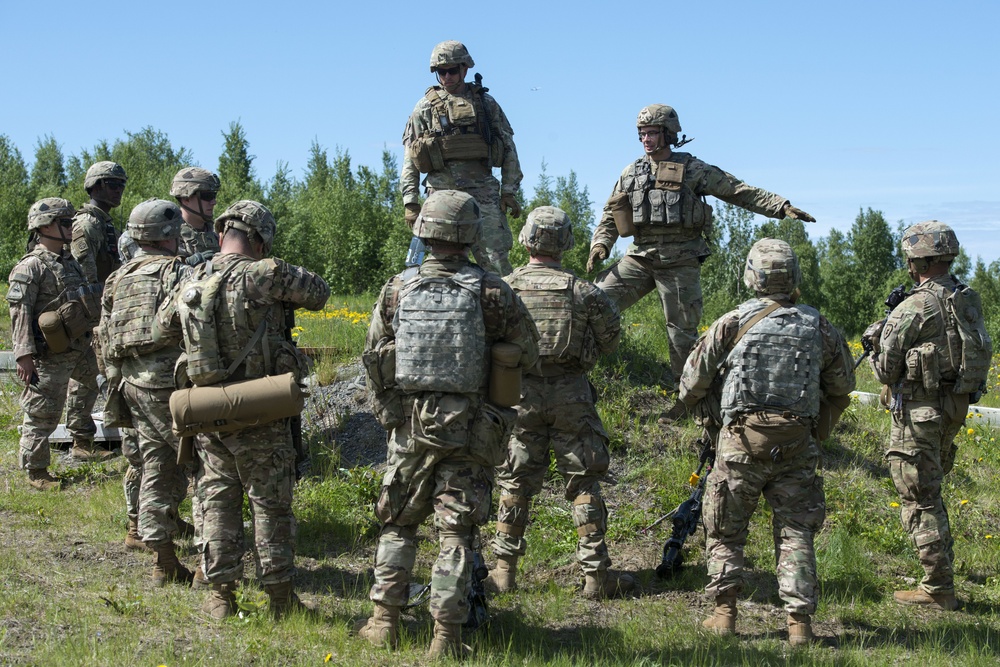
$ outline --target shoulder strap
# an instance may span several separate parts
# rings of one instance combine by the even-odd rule
[[[752,327],[775,311],[780,307],[790,305],[789,303],[775,300],[772,300],[772,303],[749,319],[745,324],[741,326],[731,345],[730,349],[734,348],[742,338]]]

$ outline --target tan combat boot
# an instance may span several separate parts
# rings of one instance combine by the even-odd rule
[[[500,593],[504,593],[516,590],[516,571],[519,556],[498,556],[496,567],[490,571],[486,584],[495,592]]]
[[[74,439],[72,448],[69,453],[74,458],[81,461],[90,462],[100,462],[114,457],[114,453],[96,446],[94,442],[89,440]]]
[[[735,633],[735,629],[737,614],[737,595],[735,591],[727,591],[715,597],[715,607],[713,615],[703,621],[703,627],[712,631],[721,636],[728,636]]]
[[[151,577],[154,586],[161,587],[167,583],[173,581],[190,584],[193,579],[193,574],[180,563],[175,552],[175,546],[172,541],[169,541],[150,546],[155,554],[154,568]]]
[[[399,640],[398,633],[399,625],[400,607],[384,605],[375,601],[373,614],[371,618],[358,621],[354,627],[354,634],[361,638],[366,640],[374,646],[392,649],[398,648]]]
[[[811,626],[811,617],[807,614],[789,614],[787,620],[789,643],[792,646],[801,646],[809,644],[814,638]]]
[[[56,491],[61,489],[61,482],[56,478],[51,475],[47,469],[28,469],[28,477],[29,485],[34,488],[41,491]]]
[[[129,550],[150,552],[153,550],[141,540],[138,531],[138,521],[130,518],[128,524],[128,531],[124,541],[125,547]]]
[[[462,643],[462,624],[447,624],[435,621],[432,641],[427,654],[429,659],[434,660],[445,658],[463,659],[471,654],[471,647]]]
[[[921,589],[916,590],[898,591],[894,592],[894,598],[898,603],[910,605],[921,605],[931,609],[946,611],[953,611],[958,609],[959,605],[958,601],[953,593],[929,593]]]
[[[205,577],[203,569],[200,564],[193,573],[192,588],[198,588],[205,589],[210,588],[211,585]]]
[[[625,574],[610,573],[604,569],[598,572],[586,574],[583,594],[586,598],[596,600],[615,598],[620,597],[629,592],[633,589],[635,582],[631,575]]]
[[[237,586],[237,582],[229,582],[221,584],[210,584],[211,590],[201,609],[203,613],[216,620],[222,620],[236,614],[237,608],[235,593]]]
[[[269,597],[269,611],[277,618],[281,618],[291,612],[296,610],[306,612],[314,611],[309,607],[302,603],[294,591],[294,585],[292,580],[275,584],[265,585],[264,587]]]

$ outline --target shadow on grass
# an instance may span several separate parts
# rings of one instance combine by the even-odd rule
[[[1000,631],[983,623],[976,617],[982,614],[996,614],[997,608],[993,605],[967,605],[963,611],[948,617],[944,622],[925,629],[917,629],[905,626],[891,628],[875,626],[860,620],[844,620],[845,629],[839,640],[839,646],[865,648],[896,647],[913,650],[932,646],[942,654],[969,655],[970,650],[986,656],[1000,657]]]

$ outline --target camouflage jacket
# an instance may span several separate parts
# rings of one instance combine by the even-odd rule
[[[567,374],[581,374],[590,371],[599,356],[612,353],[618,347],[621,332],[620,315],[617,306],[604,292],[588,281],[578,278],[569,270],[557,265],[533,262],[516,270],[504,278],[522,300],[541,335],[539,361],[525,372],[546,377]],[[572,286],[569,301],[563,305],[562,290],[552,288],[568,284]]]
[[[187,257],[199,253],[207,252],[218,253],[220,249],[219,238],[215,232],[211,221],[207,222],[201,230],[196,230],[185,221],[181,226],[178,253],[180,257]]]
[[[137,255],[109,276],[102,299],[101,329],[103,334],[116,311],[116,307],[127,295],[123,292],[129,288],[119,279],[141,261],[146,262],[144,266],[158,271],[160,279],[157,297],[151,305],[152,311],[138,318],[151,324],[158,308],[172,291],[192,273],[192,269],[174,255],[158,250],[145,250],[140,247]],[[134,354],[118,359],[111,358],[108,352],[109,346],[103,344],[104,360],[107,378],[122,377],[132,385],[149,389],[174,388],[174,368],[180,352],[180,335],[175,331],[172,336],[159,337],[160,349],[143,354]]]
[[[452,96],[436,85],[429,90],[416,105],[403,132],[404,156],[400,184],[404,204],[417,204],[419,199],[420,172],[414,162],[411,151],[415,140],[421,137],[434,136],[442,132],[440,121],[435,117],[429,95],[437,94],[446,99]],[[513,131],[502,109],[491,95],[483,93],[481,98],[482,102],[473,104],[478,112],[484,104],[493,135],[503,144],[503,162],[501,168],[501,192],[512,194],[517,191],[523,177],[513,139]],[[430,189],[456,189],[465,191],[478,188],[497,188],[497,182],[492,173],[492,168],[483,160],[455,160],[448,162],[445,169],[427,174],[424,183]],[[460,96],[475,103],[474,85],[466,84],[466,91]]]
[[[713,384],[721,373],[723,377],[729,372],[728,359],[734,347],[740,326],[740,308],[727,313],[713,323],[699,339],[686,361],[680,382],[679,399],[692,408],[712,393]],[[845,396],[855,389],[855,378],[850,351],[842,335],[825,317],[819,316],[819,324],[822,341],[822,352],[820,365],[819,388],[823,397],[836,397]],[[771,295],[777,298],[787,298],[787,295]]]
[[[686,161],[683,183],[696,197],[712,196],[734,205],[771,218],[778,218],[788,200],[774,193],[749,185],[719,168],[690,156]],[[682,241],[673,241],[667,236],[659,235],[654,227],[646,226],[639,229],[628,249],[626,254],[645,257],[663,263],[670,263],[704,257],[710,253],[705,237],[710,233],[711,225],[704,227],[704,235],[694,239]],[[604,206],[602,215],[592,237],[591,246],[602,245],[610,251],[619,237],[613,218],[610,203]],[[624,168],[608,199],[628,190],[628,184],[635,180],[636,161]],[[646,161],[655,174],[655,163],[647,155],[636,162]]]
[[[33,250],[22,258],[15,266],[9,275],[9,287],[6,298],[10,306],[12,334],[12,347],[15,359],[28,355],[42,354],[40,347],[41,333],[37,326],[38,315],[61,306],[60,297],[66,292],[88,284],[81,266],[65,248],[61,254],[54,254],[38,243]],[[69,350],[81,350],[90,346],[89,334],[71,342]]]
[[[118,250],[118,240],[119,234],[114,226],[112,216],[93,204],[87,203],[80,208],[74,219],[71,247],[73,256],[83,268],[85,276],[90,283],[98,282],[103,284],[109,275],[122,265]]]
[[[286,338],[285,307],[322,309],[330,295],[329,286],[319,275],[276,258],[256,260],[241,254],[228,253],[215,256],[211,262],[199,265],[191,275],[191,280],[203,278],[210,265],[216,273],[236,263],[226,279],[215,307],[218,353],[224,368],[237,359],[253,337],[257,328],[264,322],[263,340],[251,348],[246,358],[229,379],[234,381],[290,372],[301,373],[300,355]],[[175,301],[183,294],[186,282],[181,282],[174,289],[158,310],[155,328],[162,335],[183,335]],[[184,345],[186,350],[199,343],[185,338]]]

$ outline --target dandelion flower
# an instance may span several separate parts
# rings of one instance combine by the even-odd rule
[[[333,656],[332,657],[332,653],[328,653],[324,658],[324,662],[327,663],[331,661]]]
[[[890,502],[890,507],[897,508],[900,506],[899,503],[895,502]]]
[[[960,505],[964,505],[963,506],[969,503],[969,500],[967,499],[963,499],[960,501]]]
[[[992,539],[993,537],[993,535],[991,534],[987,534],[986,536],[985,534],[985,539]]]
[[[972,428],[968,428],[967,430],[967,434],[969,435],[973,435],[975,432],[976,431]]]

